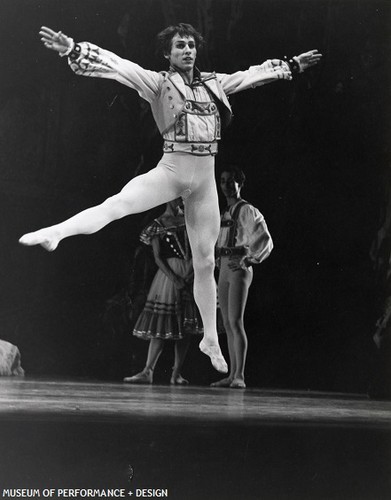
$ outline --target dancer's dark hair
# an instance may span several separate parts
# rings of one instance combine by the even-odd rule
[[[172,25],[166,28],[157,35],[157,51],[163,55],[167,55],[171,53],[172,39],[177,34],[183,37],[190,37],[190,36],[194,38],[197,50],[199,50],[204,44],[204,39],[202,35],[190,24],[184,23],[180,23],[176,25]]]
[[[239,183],[239,187],[243,187],[244,183],[245,183],[246,177],[242,169],[241,169],[235,165],[226,165],[228,166],[223,166],[220,170],[220,176],[222,172],[227,172],[232,174],[234,178],[235,182]]]

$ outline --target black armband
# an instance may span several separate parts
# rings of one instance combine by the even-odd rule
[[[81,52],[81,46],[77,43],[75,43],[73,48],[71,52],[69,53],[68,57],[72,60],[76,60],[79,56]]]
[[[283,60],[287,63],[292,74],[292,76],[297,74],[301,72],[301,70],[299,62],[294,58],[289,58],[286,56],[284,56]]]

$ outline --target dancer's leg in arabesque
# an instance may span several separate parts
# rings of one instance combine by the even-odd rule
[[[18,241],[25,245],[41,245],[46,249],[50,251],[54,250],[62,239],[75,235],[95,233],[111,222],[131,214],[139,213],[172,200],[179,196],[181,189],[180,185],[176,181],[174,173],[159,165],[147,173],[134,178],[117,194],[106,199],[102,204],[89,208],[58,224],[25,235]]]

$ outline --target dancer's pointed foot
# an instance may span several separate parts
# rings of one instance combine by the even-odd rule
[[[189,383],[189,381],[184,378],[179,374],[177,375],[172,375],[170,382],[171,385],[188,385]]]
[[[25,234],[19,239],[19,243],[23,245],[28,246],[40,245],[48,251],[54,251],[57,247],[60,241],[60,237],[57,231],[53,229],[49,228],[44,229],[34,232]]]
[[[226,362],[221,352],[220,348],[218,344],[207,344],[203,339],[199,345],[199,349],[205,354],[210,357],[213,367],[218,371],[222,373],[228,373],[228,367]]]
[[[231,377],[227,377],[227,378],[222,379],[211,384],[209,385],[212,387],[229,387],[232,382],[233,379]]]
[[[143,371],[131,377],[125,377],[122,382],[133,384],[152,384],[153,380],[153,376],[151,372],[145,371]]]
[[[229,386],[231,388],[242,389],[246,388],[246,385],[244,380],[239,378],[234,378]]]

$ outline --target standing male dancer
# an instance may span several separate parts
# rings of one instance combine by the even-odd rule
[[[236,166],[224,168],[220,177],[220,187],[226,199],[227,206],[221,216],[221,227],[216,247],[219,271],[218,288],[219,303],[227,338],[228,349],[230,361],[230,371],[228,377],[211,384],[214,387],[245,388],[245,368],[248,344],[247,336],[244,326],[244,315],[249,291],[253,278],[253,265],[263,262],[270,254],[273,248],[273,244],[271,236],[264,218],[257,208],[241,198],[241,190],[245,181],[245,173]]]

